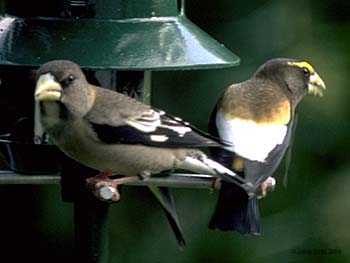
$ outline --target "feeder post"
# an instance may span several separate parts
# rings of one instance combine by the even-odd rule
[[[63,201],[73,203],[74,221],[75,247],[74,252],[76,262],[97,263],[104,263],[108,262],[108,216],[109,204],[96,199],[93,195],[86,187],[86,178],[99,174],[98,171],[83,166],[72,160],[67,157],[63,157],[62,164],[61,182],[62,196]]]

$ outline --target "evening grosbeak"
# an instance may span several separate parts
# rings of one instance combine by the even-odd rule
[[[37,83],[35,91],[35,101],[39,103],[41,123],[52,141],[69,157],[88,167],[101,171],[100,175],[88,179],[88,184],[96,195],[96,189],[104,185],[115,187],[124,183],[147,178],[152,175],[166,170],[181,169],[215,176],[233,182],[236,177],[235,173],[209,158],[197,148],[206,147],[221,147],[230,145],[221,140],[203,132],[180,119],[120,93],[95,86],[88,83],[83,72],[78,65],[70,61],[56,60],[42,65],[37,72]],[[117,190],[111,200],[116,201],[120,198]],[[112,174],[124,177],[115,179],[109,178]],[[177,225],[177,217],[174,224]]]
[[[209,131],[213,136],[218,136],[222,139],[232,143],[232,145],[224,149],[216,148],[211,149],[214,159],[243,177],[252,187],[245,190],[232,183],[223,182],[220,191],[217,207],[209,225],[210,229],[235,230],[243,234],[260,234],[260,223],[257,196],[259,188],[266,194],[265,181],[272,176],[279,165],[290,143],[295,109],[298,104],[306,94],[321,95],[326,85],[308,62],[293,59],[278,58],[267,61],[255,72],[251,78],[243,82],[229,86],[217,103],[210,118]]]

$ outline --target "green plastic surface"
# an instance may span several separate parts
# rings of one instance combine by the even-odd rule
[[[94,18],[61,18],[57,16],[45,17],[31,17],[26,13],[22,17],[5,15],[0,18],[0,64],[5,65],[38,66],[50,60],[57,59],[69,59],[79,63],[82,67],[95,69],[104,68],[123,70],[160,70],[183,69],[202,69],[234,66],[239,64],[239,58],[186,18],[183,11],[183,7],[178,11],[177,2],[172,0],[162,1],[146,0],[124,1],[102,1],[96,0],[95,13]],[[11,10],[12,14],[18,15]]]

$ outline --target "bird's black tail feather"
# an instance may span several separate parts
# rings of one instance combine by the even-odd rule
[[[177,219],[173,218],[175,217],[165,209],[164,209],[166,216],[171,227],[178,243],[180,247],[180,248],[184,248],[186,246],[186,242],[183,235],[181,228]]]
[[[256,197],[250,198],[249,200],[248,196],[244,190],[234,184],[223,182],[221,187],[216,209],[214,214],[209,224],[209,228],[214,229],[219,229],[223,231],[228,231],[233,230],[237,231],[242,234],[260,235],[260,218],[258,204]]]
[[[165,213],[169,223],[173,231],[178,243],[181,248],[185,248],[186,244],[182,231],[177,215],[175,204],[175,202],[169,188],[165,187],[159,187],[149,186],[149,188],[154,195],[158,200],[162,206],[163,209]]]

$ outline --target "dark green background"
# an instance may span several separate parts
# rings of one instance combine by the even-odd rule
[[[211,109],[221,93],[229,84],[247,79],[266,60],[275,57],[291,57],[307,60],[314,66],[328,87],[323,98],[307,96],[297,109],[299,120],[294,143],[292,161],[289,172],[287,189],[282,186],[284,164],[276,175],[278,184],[276,190],[261,201],[262,237],[253,237],[207,230],[207,225],[216,203],[217,193],[210,194],[208,190],[174,189],[180,219],[188,245],[185,250],[180,251],[158,204],[145,188],[125,186],[121,203],[112,206],[109,220],[110,228],[110,262],[179,262],[198,263],[215,262],[219,263],[240,262],[350,262],[350,166],[348,150],[350,146],[350,80],[350,52],[349,1],[234,1],[226,0],[208,1],[192,0],[187,2],[187,13],[190,19],[239,56],[242,61],[239,67],[217,70],[157,72],[153,73],[153,105],[179,116],[205,130]],[[73,241],[72,208],[70,204],[61,202],[59,186],[0,186],[0,226],[2,230],[0,236],[4,249],[0,250],[0,262],[3,255],[11,255],[14,263],[18,258],[31,259],[38,262],[63,262],[72,253]],[[333,252],[326,256],[323,252]]]

